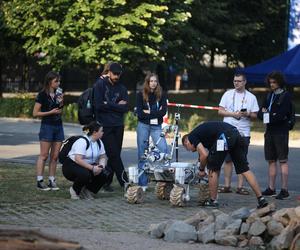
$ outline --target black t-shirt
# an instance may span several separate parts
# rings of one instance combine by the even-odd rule
[[[196,147],[201,142],[205,148],[211,148],[216,141],[220,136],[223,133],[237,128],[227,123],[219,121],[209,121],[211,122],[206,122],[197,126],[194,130],[191,131],[188,137],[189,141]]]
[[[55,97],[52,99],[49,94],[48,94],[44,91],[40,91],[42,92],[39,92],[35,100],[35,102],[40,103],[41,105],[41,112],[47,112],[52,110],[53,109],[58,107],[59,105],[57,104],[56,97]],[[56,114],[54,115],[50,115],[42,117],[42,123],[53,125],[58,125],[62,124],[61,116],[60,114]]]

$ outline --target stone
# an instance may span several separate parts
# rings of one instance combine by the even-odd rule
[[[294,235],[294,227],[291,225],[288,226],[282,230],[280,234],[276,236],[274,236],[269,245],[270,249],[275,250],[288,249],[293,239]]]
[[[267,223],[267,230],[270,235],[273,236],[279,235],[284,228],[284,226],[279,222],[273,219],[271,220]]]
[[[242,223],[242,219],[237,219],[235,220],[224,229],[229,230],[233,233],[231,234],[239,234],[241,225]]]
[[[300,206],[299,206],[295,208],[295,212],[296,216],[300,219]]]
[[[255,236],[261,235],[266,229],[266,225],[262,222],[259,220],[257,220],[253,223],[252,223],[249,229],[248,234]]]
[[[228,215],[224,213],[223,213],[216,216],[215,223],[215,231],[222,230],[220,229],[225,229],[226,226],[230,224],[231,220],[231,217]]]
[[[246,208],[247,207],[243,207],[241,208],[236,210],[231,213],[231,217],[234,219],[241,219],[241,220],[245,221],[250,215],[251,214],[250,209]]]
[[[149,233],[151,238],[162,238],[164,235],[164,231],[166,227],[167,223],[165,222],[161,222],[163,223],[155,224],[151,224],[149,228]]]
[[[220,230],[215,233],[215,240],[217,244],[228,246],[237,246],[238,240],[236,236],[232,235],[230,230],[224,229]]]
[[[214,216],[211,215],[209,216],[203,221],[198,224],[197,229],[197,230],[201,230],[201,228],[211,224],[212,222],[213,224],[215,220]]]
[[[273,219],[272,218],[269,214],[268,216],[261,217],[260,220],[265,224],[269,222],[269,221]]]
[[[248,244],[249,239],[248,241],[248,239],[244,239],[244,240],[238,242],[238,245],[237,245],[239,248],[243,248],[247,246]]]
[[[258,236],[253,236],[249,241],[248,245],[250,246],[248,247],[256,246],[260,246],[264,245],[264,242],[262,238]]]
[[[214,242],[215,238],[215,223],[212,223],[206,226],[201,228],[197,233],[197,237],[199,242],[201,242],[205,244]]]
[[[202,221],[203,221],[209,216],[206,211],[205,211],[201,209],[200,211],[193,216],[190,217],[183,221],[186,223],[195,227]]]
[[[188,242],[192,240],[195,241],[197,238],[197,234],[195,228],[195,227],[192,226],[182,221],[176,221],[171,225],[170,225],[168,229],[165,230],[165,233],[164,240],[168,242]]]

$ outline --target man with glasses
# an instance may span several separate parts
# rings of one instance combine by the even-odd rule
[[[124,130],[124,115],[128,110],[128,95],[126,87],[119,81],[122,70],[122,66],[116,62],[112,62],[109,66],[107,77],[98,79],[94,86],[95,113],[97,121],[103,124],[103,130],[104,134],[102,138],[108,159],[107,168],[111,172],[107,184],[103,187],[105,191],[112,192],[113,190],[110,185],[113,179],[113,175],[115,172],[121,188],[124,186],[124,181],[128,182],[127,176],[124,170],[124,166],[121,157],[121,153]]]
[[[234,86],[234,89],[229,90],[224,93],[219,104],[219,109],[218,114],[224,117],[223,121],[232,125],[237,128],[239,132],[244,140],[245,153],[248,154],[248,149],[250,142],[250,133],[251,119],[257,118],[257,113],[259,109],[256,97],[245,88],[246,84],[246,78],[244,74],[235,74],[233,82]],[[219,193],[228,193],[232,192],[231,187],[231,179],[232,175],[233,165],[230,155],[228,154],[225,159],[224,166],[224,181],[225,179],[224,187],[219,188]],[[236,193],[243,195],[249,194],[248,190],[243,187],[243,176],[238,173],[238,181]]]

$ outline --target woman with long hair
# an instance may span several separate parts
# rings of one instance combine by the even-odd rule
[[[158,76],[153,73],[149,73],[145,78],[143,87],[142,91],[137,94],[137,101],[136,103],[138,120],[137,133],[138,157],[138,166],[141,171],[144,167],[145,162],[143,159],[144,151],[148,148],[149,140],[150,135],[152,140],[155,144],[159,141],[157,146],[161,153],[168,153],[168,147],[166,141],[164,137],[160,137],[162,130],[163,117],[167,111],[167,105],[166,96],[163,92],[159,82]],[[143,187],[144,192],[147,188],[148,180],[146,175],[142,174],[139,179],[139,185]]]
[[[53,190],[59,190],[55,180],[58,155],[64,138],[63,126],[61,117],[63,104],[63,95],[59,87],[60,83],[60,75],[56,72],[51,71],[46,74],[43,89],[38,94],[35,100],[35,104],[33,110],[33,116],[41,118],[41,125],[39,134],[40,148],[40,153],[38,158],[36,167],[37,183],[37,188],[44,191]],[[48,159],[50,153],[49,170],[49,182],[47,186],[43,181],[43,178],[46,160]]]

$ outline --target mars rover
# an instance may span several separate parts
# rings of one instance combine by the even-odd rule
[[[136,203],[142,203],[144,200],[144,192],[141,186],[138,185],[138,179],[141,174],[145,173],[156,182],[155,193],[157,198],[163,200],[169,200],[172,206],[184,206],[186,202],[190,200],[190,185],[199,185],[199,204],[204,203],[209,197],[208,183],[206,179],[199,179],[197,163],[195,164],[184,162],[178,162],[178,149],[179,129],[178,122],[180,116],[177,112],[175,115],[175,124],[164,127],[160,137],[157,142],[150,143],[144,154],[145,165],[144,166],[144,170],[139,172],[138,167],[128,167],[129,183],[126,183],[126,192],[125,196],[128,202],[133,204]],[[166,136],[166,134],[173,134],[173,138],[171,142],[171,149],[170,154],[167,154],[160,152],[157,146],[162,138]],[[176,161],[172,163],[174,151],[176,155]]]

